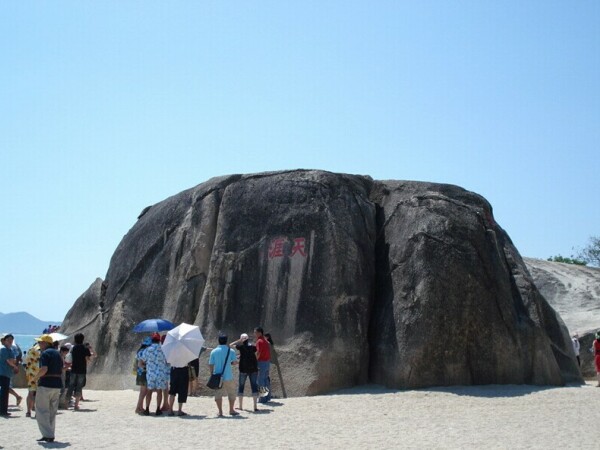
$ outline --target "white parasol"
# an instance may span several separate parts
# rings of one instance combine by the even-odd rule
[[[49,336],[51,336],[54,342],[56,342],[67,339],[68,337],[68,336],[57,332],[54,332],[49,334]]]
[[[178,326],[168,331],[164,342],[161,346],[166,359],[173,367],[185,367],[191,361],[197,358],[204,343],[204,339],[200,331],[198,326],[183,323]]]

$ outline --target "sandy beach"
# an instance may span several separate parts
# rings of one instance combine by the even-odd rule
[[[59,411],[55,444],[40,444],[35,441],[40,435],[35,419],[25,417],[24,405],[17,409],[11,396],[11,418],[2,420],[0,447],[8,449],[57,448],[115,448],[138,449],[142,446],[160,448],[288,448],[541,448],[564,448],[595,449],[599,447],[600,391],[590,382],[583,386],[552,388],[529,386],[487,386],[436,388],[410,391],[394,391],[375,386],[365,386],[316,397],[277,399],[257,412],[242,411],[240,416],[217,418],[214,401],[209,397],[190,397],[184,409],[189,417],[140,416],[133,413],[138,394],[135,390],[112,391],[87,390],[81,411]],[[246,398],[244,407],[251,407],[251,398]],[[19,394],[26,395],[25,389],[18,389]]]

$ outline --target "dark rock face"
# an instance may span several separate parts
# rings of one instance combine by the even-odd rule
[[[596,378],[597,376],[595,365],[595,357],[593,349],[593,344],[596,334],[600,329],[599,330],[587,332],[579,336],[580,348],[580,360],[581,364],[580,366],[583,376],[587,378]]]
[[[281,353],[286,365],[303,367],[304,379],[290,381],[289,390],[313,394],[328,389],[367,382],[368,345],[365,336],[368,325],[374,275],[375,207],[368,199],[368,183],[365,179],[321,173],[304,173],[293,176],[282,174],[252,178],[228,186],[223,193],[207,280],[196,320],[203,330],[226,329],[232,333],[251,329],[260,323],[283,343],[296,336],[302,336],[314,355]],[[318,358],[315,367],[304,367],[306,358]]]
[[[153,317],[198,324],[211,347],[219,330],[233,337],[260,324],[274,336],[281,376],[270,375],[278,388],[290,395],[312,395],[371,381],[398,388],[456,384],[512,383],[559,384],[580,379],[565,327],[536,289],[521,258],[502,229],[493,220],[490,206],[482,197],[453,186],[411,182],[374,182],[371,178],[316,171],[295,171],[215,178],[146,209],[115,251],[99,297],[78,300],[62,324],[67,332],[83,326],[91,313],[99,317],[84,331],[100,355],[94,369],[102,387],[120,387],[123,377],[113,376],[127,374],[140,337],[130,331],[137,322]]]
[[[377,285],[371,325],[371,380],[388,386],[417,387],[432,385],[508,383],[557,384],[579,378],[569,351],[568,336],[552,310],[536,290],[518,253],[503,230],[494,222],[489,204],[482,197],[453,186],[408,182],[385,182],[372,197],[380,207],[377,252]]]

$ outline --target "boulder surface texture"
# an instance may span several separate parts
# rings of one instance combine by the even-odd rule
[[[596,374],[593,351],[591,349],[596,332],[600,331],[600,268],[561,263],[529,258],[523,258],[532,276],[536,286],[544,297],[563,319],[571,334],[577,334],[580,342],[580,350],[581,370],[584,377],[589,378],[595,378]]]
[[[455,186],[411,181],[374,181],[370,177],[315,171],[293,171],[217,177],[145,209],[114,252],[105,280],[96,280],[68,312],[63,324],[66,334],[82,331],[98,352],[89,377],[94,387],[119,388],[133,385],[131,369],[134,354],[143,336],[132,332],[134,325],[144,319],[161,317],[177,323],[185,322],[199,325],[211,348],[221,331],[233,338],[260,325],[275,339],[275,365],[270,372],[275,392],[293,396],[312,395],[371,382],[394,388],[501,383],[557,385],[581,380],[566,327],[537,290],[524,263],[508,236],[494,220],[491,207],[483,197]]]

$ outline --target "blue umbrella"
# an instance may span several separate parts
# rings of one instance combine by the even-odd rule
[[[154,332],[167,331],[172,329],[176,326],[171,322],[164,319],[148,319],[141,322],[134,327],[133,332]]]

